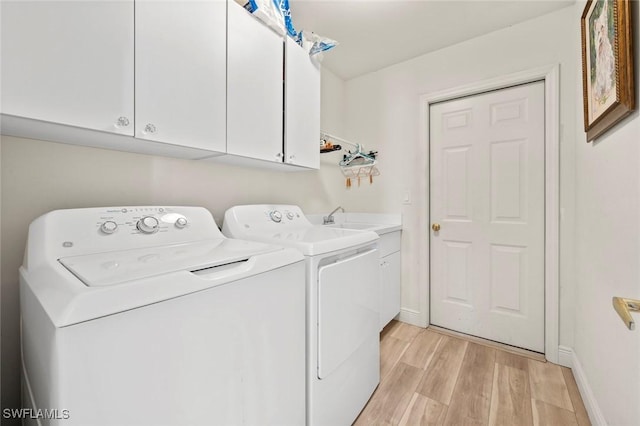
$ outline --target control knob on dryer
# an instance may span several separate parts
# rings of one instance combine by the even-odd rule
[[[137,229],[141,232],[147,234],[151,234],[157,232],[159,228],[159,221],[155,217],[149,216],[145,216],[138,221],[136,225]]]
[[[277,223],[280,223],[282,219],[282,214],[281,212],[277,210],[274,210],[269,213],[271,220]]]

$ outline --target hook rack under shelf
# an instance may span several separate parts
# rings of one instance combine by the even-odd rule
[[[355,151],[348,151],[338,163],[342,172],[346,179],[346,184],[347,188],[351,187],[352,179],[357,179],[358,185],[359,186],[362,178],[368,178],[369,183],[373,183],[373,177],[381,174],[376,166],[378,162],[377,159],[377,151],[364,152],[361,144],[351,142],[336,136],[321,131],[320,138],[325,145],[329,142],[333,146],[342,146],[333,144],[334,141],[343,144],[355,147]],[[334,150],[323,151],[321,148],[321,152],[330,152]]]

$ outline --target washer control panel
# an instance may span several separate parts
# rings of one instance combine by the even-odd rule
[[[119,232],[125,232],[135,234],[154,234],[158,232],[168,232],[174,230],[183,230],[189,226],[189,220],[185,214],[174,211],[175,209],[159,207],[134,207],[109,210],[103,212],[97,224],[101,234],[110,235]]]
[[[59,257],[108,251],[188,242],[224,238],[210,212],[202,207],[137,206],[125,207],[116,207],[57,210],[44,215],[33,222],[42,230],[38,232],[47,232],[46,241],[52,242],[54,251],[60,251],[55,256]]]

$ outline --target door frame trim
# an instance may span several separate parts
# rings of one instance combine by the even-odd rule
[[[560,102],[559,83],[559,64],[552,64],[520,72],[427,94],[420,96],[420,108],[421,118],[420,139],[424,144],[425,158],[423,178],[426,184],[426,190],[424,208],[427,213],[420,222],[421,233],[424,237],[421,242],[423,259],[430,259],[429,235],[430,212],[429,141],[429,122],[430,104],[482,93],[537,81],[544,81],[545,107],[545,242],[544,247],[545,275],[545,357],[549,362],[558,363],[559,355],[559,177]],[[421,269],[420,307],[420,312],[401,311],[400,318],[423,327],[429,326],[430,292],[430,262],[426,262]]]

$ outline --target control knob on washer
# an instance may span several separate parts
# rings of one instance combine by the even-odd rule
[[[282,219],[282,213],[277,210],[274,210],[269,213],[271,220],[277,223],[280,223]]]
[[[184,217],[179,217],[175,222],[175,226],[180,229],[184,228],[187,226],[188,222],[186,218]]]
[[[137,229],[141,232],[147,234],[151,234],[157,232],[159,228],[159,221],[155,217],[149,216],[145,216],[138,221],[136,225]]]
[[[116,222],[112,221],[105,221],[105,222],[101,224],[100,229],[101,232],[105,234],[111,234],[115,232],[117,230],[118,226]]]

